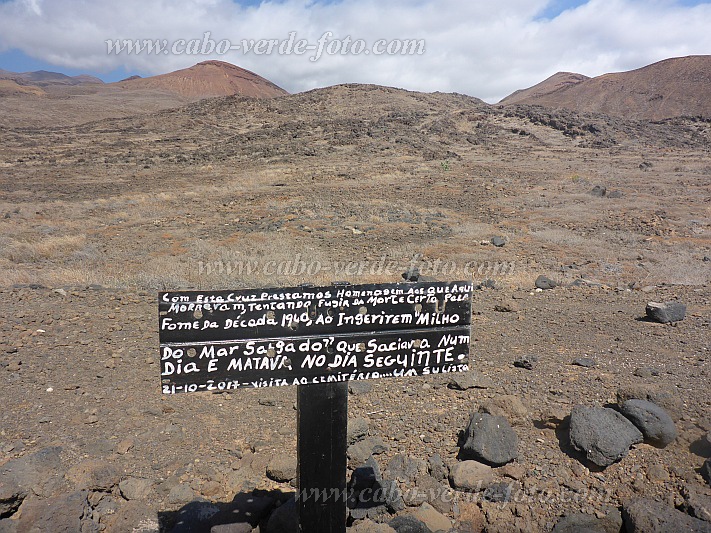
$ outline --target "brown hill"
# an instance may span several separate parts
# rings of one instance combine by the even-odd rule
[[[515,93],[503,100],[503,104],[532,104],[557,109],[565,108],[578,112],[598,112],[627,118],[656,120],[681,116],[696,116],[711,117],[711,55],[667,59],[642,68],[626,72],[607,74],[572,84],[564,85],[551,92],[534,92],[523,98],[515,98]]]
[[[566,72],[558,72],[545,80],[529,88],[518,90],[498,102],[505,105],[509,104],[522,103],[529,99],[540,97],[582,82],[591,78],[581,74]]]
[[[42,87],[65,86],[77,86],[89,84],[103,84],[103,81],[93,76],[87,75],[70,76],[60,73],[41,70],[29,72],[19,73],[2,70],[0,70],[0,79],[11,80],[20,85],[27,86]]]
[[[189,68],[166,74],[146,78],[130,79],[112,84],[127,89],[157,89],[175,93],[190,99],[198,99],[211,97],[237,95],[256,98],[270,98],[288,94],[285,90],[252,72],[222,61],[206,61]]]
[[[39,87],[30,85],[31,86],[20,85],[14,80],[0,78],[0,97],[15,96],[44,96],[45,92]]]

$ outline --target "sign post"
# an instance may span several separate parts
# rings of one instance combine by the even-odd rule
[[[408,283],[285,288],[230,291],[176,291],[159,293],[159,326],[162,392],[166,394],[205,391],[219,392],[243,387],[298,386],[297,417],[298,498],[300,529],[311,533],[344,532],[346,525],[346,481],[347,381],[387,377],[405,377],[467,371],[469,362],[472,283],[468,282],[422,282]]]

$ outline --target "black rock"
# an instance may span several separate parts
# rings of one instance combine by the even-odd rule
[[[622,514],[626,531],[630,533],[644,533],[648,532],[661,533],[692,532],[697,533],[711,533],[711,524],[690,516],[667,505],[649,499],[639,498],[627,502],[623,504]]]
[[[59,532],[67,532],[98,533],[100,525],[92,519],[92,511],[88,501],[88,492],[82,491],[59,495],[48,499],[34,499],[23,504],[21,516],[18,522],[18,531]]]
[[[584,454],[589,461],[601,467],[606,467],[623,458],[628,452],[632,444],[643,442],[643,435],[632,422],[616,411],[607,408],[590,407],[579,405],[573,408],[570,421],[570,443],[578,451]]]
[[[561,518],[556,524],[551,533],[607,533],[602,521],[593,516],[582,513],[574,513]]]
[[[404,481],[414,481],[419,475],[427,472],[427,465],[423,460],[401,454],[396,454],[388,463],[385,469],[384,476],[389,479]]]
[[[595,360],[591,358],[581,357],[582,358],[577,358],[573,361],[573,365],[589,368],[595,367],[597,364]]]
[[[673,301],[662,303],[654,302],[649,302],[646,306],[646,315],[650,320],[661,323],[668,323],[681,321],[685,318],[686,310],[686,305],[677,301]]]
[[[0,479],[0,519],[3,518],[8,517],[15,513],[28,493],[18,485],[15,480],[7,479]]]
[[[488,502],[502,503],[511,501],[513,490],[513,483],[500,482],[489,485],[483,492],[481,497]]]
[[[677,436],[676,427],[673,421],[667,412],[656,404],[643,400],[628,400],[620,406],[620,410],[642,433],[645,439],[656,446],[663,447],[668,445],[675,440]]]
[[[460,450],[461,459],[475,459],[493,466],[501,466],[517,458],[518,454],[518,437],[508,422],[503,416],[495,416],[485,413],[475,413],[471,418],[468,426],[465,431],[465,441]]]
[[[598,197],[603,197],[607,194],[607,190],[605,186],[597,185],[596,184],[590,192],[591,195]]]
[[[298,520],[298,511],[295,499],[292,497],[279,507],[273,511],[267,523],[266,533],[299,533]]]
[[[709,485],[711,485],[711,457],[704,462],[701,468],[700,472],[702,477],[706,480]]]
[[[517,358],[513,364],[515,367],[522,368],[529,370],[533,369],[534,365],[538,360],[537,356],[528,355]]]
[[[403,516],[399,516],[391,520],[388,525],[398,533],[432,533],[431,531],[424,523],[412,516],[405,515]]]
[[[430,474],[434,479],[438,481],[442,481],[447,479],[449,474],[449,468],[444,463],[440,455],[438,454],[434,454],[429,458],[428,463],[428,469]]]
[[[501,247],[505,246],[506,242],[506,241],[503,237],[497,236],[493,236],[490,241],[493,246],[497,247]]]
[[[551,279],[543,275],[539,275],[535,281],[535,287],[541,289],[546,290],[555,288],[559,284]]]
[[[621,198],[624,196],[622,192],[615,190],[617,191],[613,191],[608,194],[607,195],[608,198],[617,199]]]

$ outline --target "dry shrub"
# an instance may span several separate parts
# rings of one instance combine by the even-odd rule
[[[68,256],[82,249],[86,245],[87,239],[85,234],[79,235],[70,235],[39,237],[35,240],[30,240],[14,241],[4,248],[3,256],[11,261],[15,263],[22,263],[46,261],[55,261]]]

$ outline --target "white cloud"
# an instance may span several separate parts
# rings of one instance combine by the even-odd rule
[[[63,67],[105,72],[121,66],[150,75],[186,67],[207,59],[222,59],[254,71],[293,92],[345,82],[375,83],[426,91],[456,91],[495,101],[517,89],[527,87],[562,69],[592,75],[635,68],[669,57],[711,52],[711,33],[706,25],[711,18],[711,3],[686,8],[668,0],[592,0],[551,20],[537,18],[551,0],[499,0],[494,8],[491,3],[466,0],[346,0],[330,3],[297,0],[273,1],[246,8],[229,0],[156,1],[140,0],[77,2],[73,0],[15,0],[0,4],[0,49],[17,48],[29,55]],[[323,56],[316,62],[309,61],[310,52],[302,56],[243,54],[235,51],[223,56],[149,55],[107,55],[106,39],[199,39],[208,30],[214,40],[229,39],[234,44],[243,39],[286,39],[292,31],[314,43],[328,30],[337,38],[363,39],[371,45],[378,39],[425,39],[426,53],[413,56]]]

